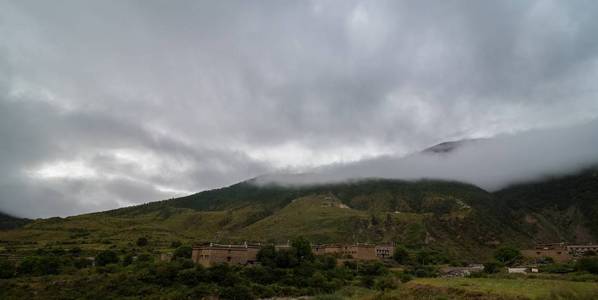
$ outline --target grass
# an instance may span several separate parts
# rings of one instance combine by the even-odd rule
[[[598,295],[598,283],[586,282],[576,282],[560,280],[525,279],[526,278],[510,279],[486,278],[420,278],[409,282],[408,285],[415,286],[420,285],[451,289],[510,297],[514,298],[521,297],[528,299],[593,299],[592,296]]]

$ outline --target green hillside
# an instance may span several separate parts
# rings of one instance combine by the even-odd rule
[[[0,230],[12,229],[21,227],[30,222],[30,220],[21,218],[17,218],[4,213],[0,212]]]
[[[20,229],[0,232],[0,240],[17,245],[24,251],[33,243],[52,245],[79,245],[83,249],[103,249],[115,244],[131,246],[138,237],[147,237],[158,248],[165,247],[175,240],[190,243],[205,241],[225,242],[260,241],[284,242],[300,235],[316,242],[400,242],[408,247],[437,249],[449,257],[470,260],[484,259],[497,247],[504,245],[527,247],[538,241],[549,242],[558,241],[581,242],[596,241],[596,220],[598,187],[596,171],[587,171],[577,175],[514,186],[492,194],[472,185],[455,182],[425,180],[412,182],[395,180],[374,179],[335,184],[294,187],[271,185],[260,186],[248,181],[220,189],[203,192],[185,197],[108,211],[65,218],[53,218],[34,221]]]
[[[592,168],[578,174],[555,178],[550,178],[537,182],[517,185],[501,190],[495,194],[512,212],[514,226],[539,242],[564,241],[583,243],[596,242],[598,235],[598,169]]]

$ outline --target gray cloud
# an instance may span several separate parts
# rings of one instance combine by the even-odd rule
[[[493,138],[456,142],[453,150],[445,152],[424,151],[403,157],[391,156],[383,156],[346,164],[337,164],[320,167],[306,173],[296,174],[273,174],[259,177],[256,183],[261,184],[299,185],[328,183],[369,178],[390,178],[407,180],[428,179],[455,180],[474,184],[491,191],[497,190],[511,184],[532,181],[547,177],[571,173],[586,168],[598,166],[598,120],[577,126],[545,130],[534,130],[516,134],[500,135]]]
[[[306,1],[293,3],[274,1],[251,3],[244,1],[181,1],[166,4],[162,1],[0,1],[0,141],[0,210],[27,216],[65,215],[153,200],[224,185],[261,174],[283,170],[304,170],[332,163],[352,162],[379,156],[401,156],[442,141],[482,137],[576,124],[598,117],[596,81],[598,77],[598,21],[592,15],[598,8],[594,1],[443,1]]]

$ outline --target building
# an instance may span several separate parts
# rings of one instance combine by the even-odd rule
[[[568,245],[564,243],[554,243],[552,244],[543,244],[537,245],[534,249],[530,249],[522,250],[521,252],[524,257],[539,260],[549,257],[555,261],[560,263],[569,261],[577,257],[583,256],[586,252],[591,251],[598,253],[598,245]]]
[[[598,245],[594,245],[590,244],[588,245],[567,245],[566,248],[569,254],[574,257],[583,256],[586,252],[591,251],[595,252],[593,253],[598,253]]]
[[[245,265],[257,263],[257,254],[260,249],[260,245],[248,245],[247,243],[240,245],[224,245],[211,243],[208,245],[194,246],[192,252],[192,260],[197,263],[207,267],[220,263],[237,264]]]
[[[203,245],[194,246],[192,252],[192,260],[197,263],[207,267],[220,263],[239,264],[244,265],[257,263],[257,255],[262,245],[250,245],[246,243],[241,245],[227,245],[211,243]],[[366,260],[374,260],[391,258],[394,251],[394,246],[390,245],[378,245],[357,243],[352,245],[342,244],[332,244],[316,245],[312,246],[313,255],[332,255],[343,259]],[[288,243],[281,245],[275,245],[275,250],[287,250],[292,248]]]
[[[534,249],[530,249],[522,250],[521,252],[524,257],[537,260],[542,260],[548,257],[559,263],[570,261],[572,258],[567,247],[564,243],[557,243],[553,244],[543,244],[537,245]]]
[[[357,244],[350,245],[334,244],[315,245],[312,248],[314,255],[334,255],[340,258],[346,258],[360,260],[374,260],[378,259],[376,248],[376,246],[371,244],[362,244],[359,243]]]
[[[392,257],[394,253],[394,246],[392,245],[376,245],[375,248],[376,252],[376,256],[381,259],[387,259],[392,258]]]

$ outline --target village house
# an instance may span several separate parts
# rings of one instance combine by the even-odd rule
[[[591,251],[595,252],[593,253],[598,253],[598,245],[594,245],[591,244],[587,245],[567,245],[566,248],[569,254],[573,256],[574,257],[583,256],[586,252]]]
[[[547,257],[552,258],[556,262],[560,263],[570,261],[572,258],[569,252],[564,243],[555,243],[551,244],[543,244],[537,245],[534,249],[530,249],[522,250],[521,252],[524,257],[537,260],[541,260]]]
[[[349,245],[333,244],[319,245],[312,246],[312,250],[315,255],[335,255],[344,258],[354,259],[361,260],[374,260],[378,259],[377,253],[375,245],[367,244],[361,244],[357,244]]]
[[[375,250],[376,248],[376,256],[381,259],[388,259],[393,257],[395,247],[393,246],[395,245],[376,245]]]
[[[568,245],[565,243],[554,243],[552,244],[543,244],[537,245],[534,249],[530,249],[522,250],[521,252],[524,257],[539,260],[543,259],[547,257],[552,258],[556,262],[560,263],[569,261],[577,257],[583,256],[586,252],[591,251],[598,252],[598,245]]]
[[[220,263],[237,264],[245,265],[250,264],[254,264],[257,260],[257,254],[260,249],[260,245],[248,245],[247,243],[240,245],[224,245],[211,243],[208,245],[194,246],[192,252],[192,260],[197,263],[207,267]]]

